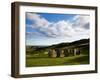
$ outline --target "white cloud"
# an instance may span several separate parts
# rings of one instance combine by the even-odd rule
[[[73,25],[72,23],[73,27],[85,29],[89,29],[89,25],[90,17],[85,15],[81,16],[83,15],[78,15],[74,17],[73,20]]]
[[[32,25],[27,25],[27,27],[30,27],[34,29],[38,29],[39,31],[44,33],[45,34],[49,37],[69,37],[80,36],[80,38],[83,34],[84,36],[87,35],[89,36],[89,16],[76,15],[75,18],[74,16],[72,21],[68,20],[67,21],[63,20],[53,23],[54,22],[50,22],[38,14],[32,13],[27,13],[27,18],[31,20],[33,23]]]
[[[27,13],[26,16],[29,19],[33,21],[33,25],[35,25],[35,27],[38,27],[39,28],[39,27],[42,27],[48,25],[49,23],[45,18],[43,18],[41,16],[37,14],[34,14],[34,13]],[[34,26],[33,27],[34,27]]]

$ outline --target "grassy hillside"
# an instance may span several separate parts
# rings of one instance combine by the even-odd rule
[[[51,66],[66,65],[78,65],[85,64],[89,64],[89,39],[84,39],[82,40],[76,41],[69,43],[63,43],[50,46],[46,47],[48,46],[41,47],[37,46],[26,46],[26,67],[30,67],[41,66]],[[50,49],[54,49],[58,48],[61,49],[66,47],[69,47],[67,48],[72,47],[79,47],[83,48],[81,50],[81,54],[76,56],[72,56],[60,58],[56,57],[58,58],[50,58],[48,55],[48,50]],[[86,44],[88,45],[83,45]]]

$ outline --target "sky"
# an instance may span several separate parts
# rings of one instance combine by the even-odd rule
[[[25,22],[26,28],[26,45],[41,46],[39,45],[44,46],[44,45],[47,46],[55,44],[63,43],[67,42],[71,42],[82,39],[86,39],[89,38],[90,22],[90,17],[89,15],[77,14],[67,14],[45,13],[38,13],[30,12],[26,12],[26,24]]]

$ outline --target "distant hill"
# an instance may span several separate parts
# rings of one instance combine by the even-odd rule
[[[41,47],[37,46],[26,46],[26,49],[29,50],[39,50],[37,51],[41,50],[54,49],[59,48],[70,47],[74,47],[87,46],[89,47],[89,41],[91,40],[87,39],[82,39],[80,40],[79,40],[72,42],[63,43],[57,44],[50,46],[46,47],[48,46],[43,47],[39,46]]]
[[[62,43],[55,45],[49,46],[52,48],[60,48],[70,46],[77,46],[83,44],[89,44],[89,39],[82,39],[80,40],[68,43]]]

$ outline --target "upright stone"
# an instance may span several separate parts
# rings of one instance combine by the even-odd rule
[[[61,51],[60,49],[57,49],[55,50],[57,54],[57,57],[60,57]]]
[[[64,56],[67,57],[69,56],[68,49],[64,49]]]
[[[57,54],[54,48],[52,51],[52,53],[51,57],[57,57]]]
[[[60,57],[64,57],[64,50],[60,49],[62,50],[60,51],[61,53],[60,52]]]

